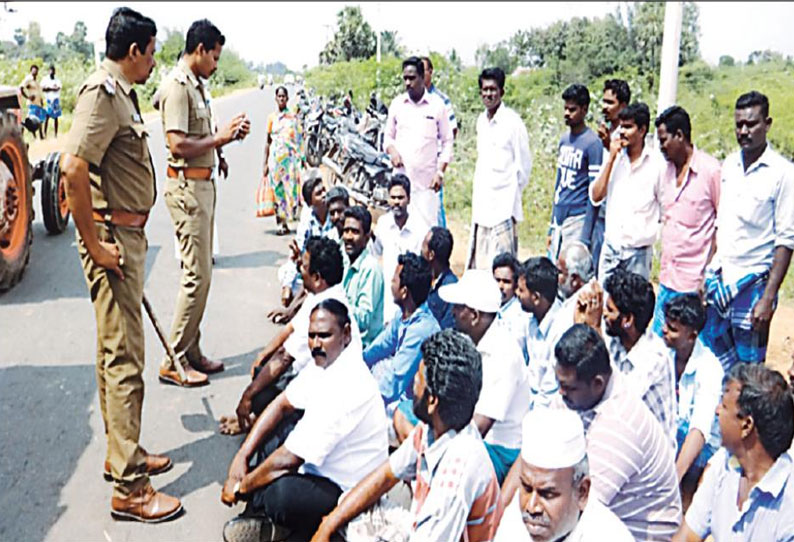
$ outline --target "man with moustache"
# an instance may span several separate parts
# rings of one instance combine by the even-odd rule
[[[561,94],[564,101],[564,120],[570,131],[560,138],[551,223],[547,240],[548,257],[552,262],[557,261],[561,247],[571,241],[578,240],[591,247],[593,228],[598,211],[589,200],[587,194],[588,186],[596,179],[602,163],[603,151],[597,135],[586,125],[585,120],[589,110],[590,98],[589,90],[582,84],[572,84]]]
[[[759,92],[753,91],[738,97],[735,108],[735,133],[741,149],[726,158],[722,167],[721,197],[717,217],[717,251],[706,277],[707,322],[703,335],[705,341],[718,357],[726,371],[737,361],[763,363],[766,357],[769,329],[776,304],[778,292],[789,267],[794,247],[794,165],[771,147],[767,141],[767,134],[772,124],[767,97]]]
[[[515,111],[502,103],[504,93],[505,75],[500,67],[483,69],[478,78],[481,98],[485,109],[477,118],[477,159],[474,176],[472,199],[472,231],[466,268],[490,270],[494,257],[500,253],[507,252],[517,256],[518,247],[517,223],[523,220],[522,191],[528,185],[532,162],[527,131],[522,119]]]
[[[328,209],[328,217],[335,229],[337,237],[341,243],[344,224],[344,214],[349,205],[349,195],[346,189],[341,185],[336,185],[329,189],[325,196]],[[329,236],[333,236],[333,232],[329,232]]]
[[[396,97],[391,103],[385,129],[383,146],[390,157],[392,165],[400,173],[404,173],[410,180],[412,192],[411,212],[423,220],[428,228],[437,225],[440,203],[438,192],[443,185],[444,173],[453,155],[453,134],[447,109],[441,98],[426,91],[424,81],[424,63],[417,57],[413,56],[403,61],[402,66],[406,92]]]
[[[323,517],[333,510],[341,494],[356,485],[363,477],[387,459],[388,448],[385,414],[376,383],[353,344],[350,313],[342,302],[327,298],[312,308],[308,332],[308,346],[313,360],[262,413],[231,463],[221,495],[222,502],[230,506],[240,501],[248,501],[245,513],[224,525],[223,538],[226,542],[245,542],[255,540],[307,540],[315,532]],[[303,415],[282,444],[279,436],[272,436],[281,421],[298,411],[303,411]],[[268,449],[272,437],[280,443],[269,455],[257,453],[261,448]],[[255,464],[249,466],[256,455]]]
[[[147,245],[144,227],[156,196],[155,175],[134,84],[145,84],[155,65],[154,55],[157,29],[153,20],[123,6],[113,12],[105,34],[106,55],[98,70],[89,76],[78,92],[72,125],[65,144],[61,162],[68,204],[75,222],[78,251],[95,312],[97,332],[96,378],[107,447],[104,469],[107,477],[114,481],[111,514],[114,518],[152,523],[174,518],[183,509],[179,499],[154,491],[148,476],[169,470],[172,461],[166,456],[150,454],[140,445],[141,415],[144,390],[143,374],[145,353],[143,323],[141,314]]]
[[[200,327],[209,293],[212,271],[212,235],[216,196],[215,181],[216,149],[246,137],[250,130],[250,123],[243,114],[237,115],[224,129],[214,133],[206,91],[200,78],[207,79],[216,71],[225,38],[210,21],[203,19],[193,23],[187,33],[184,54],[162,88],[160,107],[168,154],[164,197],[174,226],[182,261],[182,276],[175,309],[170,341],[177,355],[177,360],[164,359],[159,372],[161,381],[185,387],[202,385],[208,382],[206,375],[223,370],[223,363],[207,359],[200,347]],[[182,379],[172,363],[181,363],[185,369],[192,367],[195,371],[186,371],[186,379]],[[227,177],[229,168],[223,161],[220,173]]]
[[[494,542],[599,542],[607,538],[613,542],[634,542],[634,538],[620,519],[595,497],[590,495],[591,481],[583,424],[578,415],[571,410],[539,409],[528,412],[522,423],[523,443],[518,461],[520,466],[518,496],[513,498],[501,518]]]

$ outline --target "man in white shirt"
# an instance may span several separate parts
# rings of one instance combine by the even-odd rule
[[[415,56],[407,59],[402,63],[406,92],[397,96],[391,103],[385,128],[383,146],[390,157],[393,167],[410,179],[413,195],[411,211],[423,220],[428,228],[437,225],[440,202],[438,192],[443,185],[444,173],[452,157],[453,147],[453,136],[446,105],[438,95],[426,91],[424,83],[424,66],[422,61]]]
[[[518,456],[521,443],[521,421],[529,406],[529,386],[523,355],[505,327],[497,323],[496,314],[500,307],[501,296],[496,282],[488,271],[471,269],[466,271],[457,283],[442,286],[439,291],[441,298],[451,304],[457,330],[469,336],[476,345],[482,357],[483,375],[483,384],[474,412],[474,422],[482,435],[500,485]]]
[[[396,269],[398,256],[407,252],[421,253],[422,245],[429,228],[415,213],[409,210],[412,195],[410,182],[406,176],[401,174],[395,174],[389,184],[389,201],[390,211],[379,218],[374,230],[371,246],[371,253],[376,257],[382,257],[383,277],[393,277]],[[391,321],[398,309],[393,300],[386,296],[383,303],[384,311],[384,325]]]
[[[704,341],[717,355],[726,371],[738,361],[764,363],[770,325],[776,304],[778,292],[789,267],[794,247],[794,165],[770,147],[766,136],[772,124],[767,97],[755,90],[738,97],[735,108],[735,131],[741,150],[728,156],[722,166],[721,196],[717,214],[717,251],[706,277],[707,323],[703,333]]]
[[[499,324],[505,326],[509,332],[515,339],[524,357],[525,363],[528,363],[526,344],[526,334],[529,315],[523,311],[520,301],[516,295],[518,279],[520,272],[520,264],[515,256],[507,251],[496,256],[493,261],[492,268],[493,276],[496,281],[501,293],[501,305],[497,314],[497,320]]]
[[[574,323],[574,316],[577,304],[578,294],[595,277],[595,271],[591,254],[586,245],[580,241],[572,241],[562,246],[557,264],[559,272],[558,297],[562,303],[560,310],[556,317],[559,326],[571,327]]]
[[[583,423],[578,415],[570,410],[538,409],[527,413],[522,424],[523,441],[521,449],[518,494],[505,508],[493,542],[598,542],[607,539],[613,542],[634,542],[634,538],[620,519],[594,496],[590,495],[591,482]]]
[[[344,304],[334,299],[326,299],[311,310],[308,344],[313,360],[266,409],[257,421],[232,462],[222,492],[222,501],[229,506],[243,499],[249,501],[247,512],[224,525],[224,540],[231,542],[248,540],[252,530],[281,531],[285,539],[306,540],[315,532],[323,517],[334,509],[341,494],[356,485],[364,476],[386,460],[388,451],[387,422],[376,383],[363,361],[360,350],[351,347],[352,337],[350,313]],[[268,440],[283,419],[299,410],[305,411],[283,443],[268,455],[258,454],[254,468],[249,465],[258,450],[268,445]]]
[[[609,156],[598,179],[590,185],[589,192],[592,203],[597,206],[606,201],[607,206],[605,225],[604,243],[598,268],[599,280],[602,284],[615,269],[620,268],[637,273],[649,279],[653,255],[653,245],[658,234],[661,211],[661,165],[659,159],[644,142],[650,124],[650,114],[647,104],[636,102],[620,111],[620,137],[611,142]]]
[[[54,132],[56,139],[58,136],[58,130],[59,118],[62,114],[60,102],[60,94],[62,87],[60,80],[56,76],[56,70],[54,65],[50,65],[49,75],[42,80],[41,88],[44,96],[44,104],[47,117],[44,124],[44,136],[46,139],[49,121],[52,117],[54,124]]]
[[[517,256],[518,244],[516,224],[523,220],[522,191],[528,184],[532,163],[527,131],[522,119],[515,111],[502,103],[504,92],[505,75],[501,68],[486,68],[479,76],[480,94],[486,110],[479,115],[477,122],[477,159],[473,183],[472,206],[472,231],[469,253],[466,267],[489,270],[495,256],[504,251]]]

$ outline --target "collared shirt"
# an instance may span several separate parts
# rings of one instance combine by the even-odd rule
[[[447,95],[441,91],[432,83],[427,90],[430,94],[434,94],[438,96],[443,102],[446,107],[449,114],[449,121],[450,127],[453,131],[458,128],[458,124],[451,101]],[[439,153],[441,146],[439,141]]]
[[[453,284],[458,282],[458,278],[449,268],[443,271],[435,281],[427,298],[427,303],[430,310],[438,322],[442,330],[454,327],[455,323],[452,313],[452,305],[444,301],[440,296],[438,292],[439,288],[448,284]]]
[[[312,363],[289,383],[285,391],[287,399],[294,407],[305,410],[304,415],[287,437],[284,446],[292,453],[304,460],[300,472],[326,477],[346,491],[356,485],[362,478],[382,464],[388,457],[388,438],[387,421],[376,383],[362,359],[359,351],[347,347],[330,366],[324,369]]]
[[[574,529],[566,536],[558,540],[558,542],[603,542],[607,533],[609,542],[635,542],[634,538],[620,519],[597,499],[591,495]],[[517,493],[506,508],[499,523],[494,542],[534,542],[525,525],[522,518],[518,493]]]
[[[650,411],[630,388],[623,375],[613,372],[601,401],[590,410],[578,412],[584,425],[592,484],[590,498],[597,498],[620,518],[638,541],[668,542],[676,532],[681,521],[681,503],[673,451],[668,437]]]
[[[492,227],[511,218],[518,222],[523,221],[522,192],[528,183],[532,165],[532,159],[527,131],[522,118],[512,109],[502,104],[490,120],[487,111],[482,112],[477,119],[477,158],[474,175],[472,201],[472,219],[474,223],[487,227]]]
[[[135,103],[132,84],[126,79],[117,63],[105,58],[98,70],[88,77],[79,90],[71,127],[63,151],[86,160],[90,164],[89,173],[91,184],[92,207],[96,209],[115,209],[141,213],[147,213],[154,204],[156,193],[155,178],[148,145],[148,133],[144,125],[138,108]]]
[[[505,327],[494,321],[477,344],[477,349],[482,357],[482,387],[474,412],[495,421],[483,439],[490,444],[512,449],[520,448],[522,440],[521,422],[529,407],[530,392],[527,372],[523,355]]]
[[[612,168],[607,187],[604,241],[616,249],[625,248],[637,248],[651,245],[655,242],[659,229],[661,202],[661,192],[660,157],[646,144],[641,155],[636,162],[632,164],[625,149],[621,151]],[[593,182],[589,189],[590,199],[595,206],[605,200],[597,201],[593,199]]]
[[[390,284],[398,264],[398,255],[409,252],[421,255],[421,247],[429,228],[417,213],[410,213],[404,226],[400,229],[394,219],[394,213],[390,211],[379,218],[374,230],[374,239],[371,243],[372,254],[382,258],[383,277],[386,284]],[[384,322],[388,322],[395,313],[397,307],[391,296],[387,295],[384,301]]]
[[[366,247],[346,270],[343,279],[343,285],[348,299],[352,307],[354,316],[362,335],[362,342],[365,347],[383,330],[383,316],[384,282],[380,265]]]
[[[296,242],[300,251],[303,252],[307,240],[313,236],[328,237],[336,240],[338,236],[336,229],[330,219],[330,215],[327,213],[325,222],[322,224],[311,206],[303,205],[301,211],[295,237]]]
[[[188,66],[184,57],[171,72],[162,88],[161,99],[161,114],[164,133],[172,132],[180,132],[191,138],[203,138],[212,134],[212,125],[211,112],[203,85]],[[213,168],[215,164],[215,151],[210,149],[198,156],[188,159],[175,156],[166,142],[168,155],[167,160],[169,165],[177,168],[190,167]]]
[[[794,538],[794,488],[792,460],[788,452],[782,454],[755,487],[750,490],[746,500],[738,508],[737,501],[742,473],[739,463],[725,448],[720,448],[712,458],[686,514],[686,525],[702,539],[711,534],[716,542],[791,542]]]
[[[451,429],[436,439],[431,428],[421,421],[389,459],[390,468],[396,477],[405,481],[417,481],[411,504],[411,513],[414,519],[411,541],[455,541],[484,542],[492,540],[496,529],[496,510],[499,493],[499,486],[489,457],[478,430],[472,422],[459,432]]]
[[[721,197],[717,222],[717,260],[721,264],[726,282],[736,282],[745,275],[765,272],[771,268],[775,247],[782,246],[794,250],[794,165],[775,151],[767,143],[767,149],[745,173],[741,151],[731,154],[723,161]]]
[[[363,355],[365,362],[372,368],[378,382],[384,401],[388,404],[395,401],[413,398],[412,383],[422,357],[421,345],[429,336],[441,329],[425,302],[406,319],[403,319],[400,313],[396,314],[382,331],[366,349]]]
[[[676,447],[676,420],[675,373],[674,362],[670,351],[659,336],[655,334],[649,326],[628,353],[618,337],[610,337],[608,347],[614,368],[626,376],[627,381],[660,423],[672,446]]]
[[[720,165],[717,160],[699,149],[695,148],[682,184],[678,188],[675,165],[669,161],[662,170],[661,180],[662,211],[660,284],[679,292],[697,291],[704,272],[712,241],[716,228],[716,219],[720,196]]]
[[[677,420],[678,427],[684,429],[687,433],[694,429],[699,430],[707,443],[715,449],[720,447],[721,441],[718,419],[715,413],[721,398],[724,373],[723,367],[713,352],[698,339],[688,360],[684,370],[678,382],[678,397]]]
[[[341,284],[337,284],[319,293],[308,293],[301,307],[289,323],[293,326],[293,331],[283,344],[284,348],[294,359],[292,367],[294,371],[299,372],[313,361],[308,344],[308,334],[311,312],[319,303],[327,299],[335,299],[345,305],[351,314],[353,310]],[[352,339],[348,348],[352,351],[362,352],[360,332],[355,319],[351,319],[351,331]]]
[[[413,102],[407,92],[395,97],[390,106],[384,136],[384,149],[394,146],[402,158],[404,167],[394,170],[398,173],[404,173],[409,179],[413,188],[428,190],[440,163],[450,163],[453,151],[453,137],[446,106],[438,95],[424,92],[418,102]],[[440,139],[441,153],[437,152]]]
[[[528,322],[530,317],[528,313],[524,312],[517,297],[514,296],[500,307],[497,317],[498,323],[507,329],[516,342],[523,355],[525,364],[528,364],[527,341]]]
[[[548,406],[559,388],[554,369],[555,362],[554,349],[559,339],[568,328],[558,324],[555,321],[561,307],[560,301],[556,298],[540,323],[534,315],[529,315],[526,342],[527,340],[528,369],[531,398],[530,409],[539,406]]]

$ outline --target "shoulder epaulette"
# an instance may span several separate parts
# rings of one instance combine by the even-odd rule
[[[111,96],[115,95],[116,89],[116,80],[112,75],[108,75],[105,79],[102,85],[105,91]]]

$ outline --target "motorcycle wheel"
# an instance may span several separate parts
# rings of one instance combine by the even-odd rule
[[[319,139],[316,134],[312,134],[307,141],[306,152],[306,157],[308,164],[314,167],[318,167],[321,163],[321,157],[322,153],[320,151]]]

